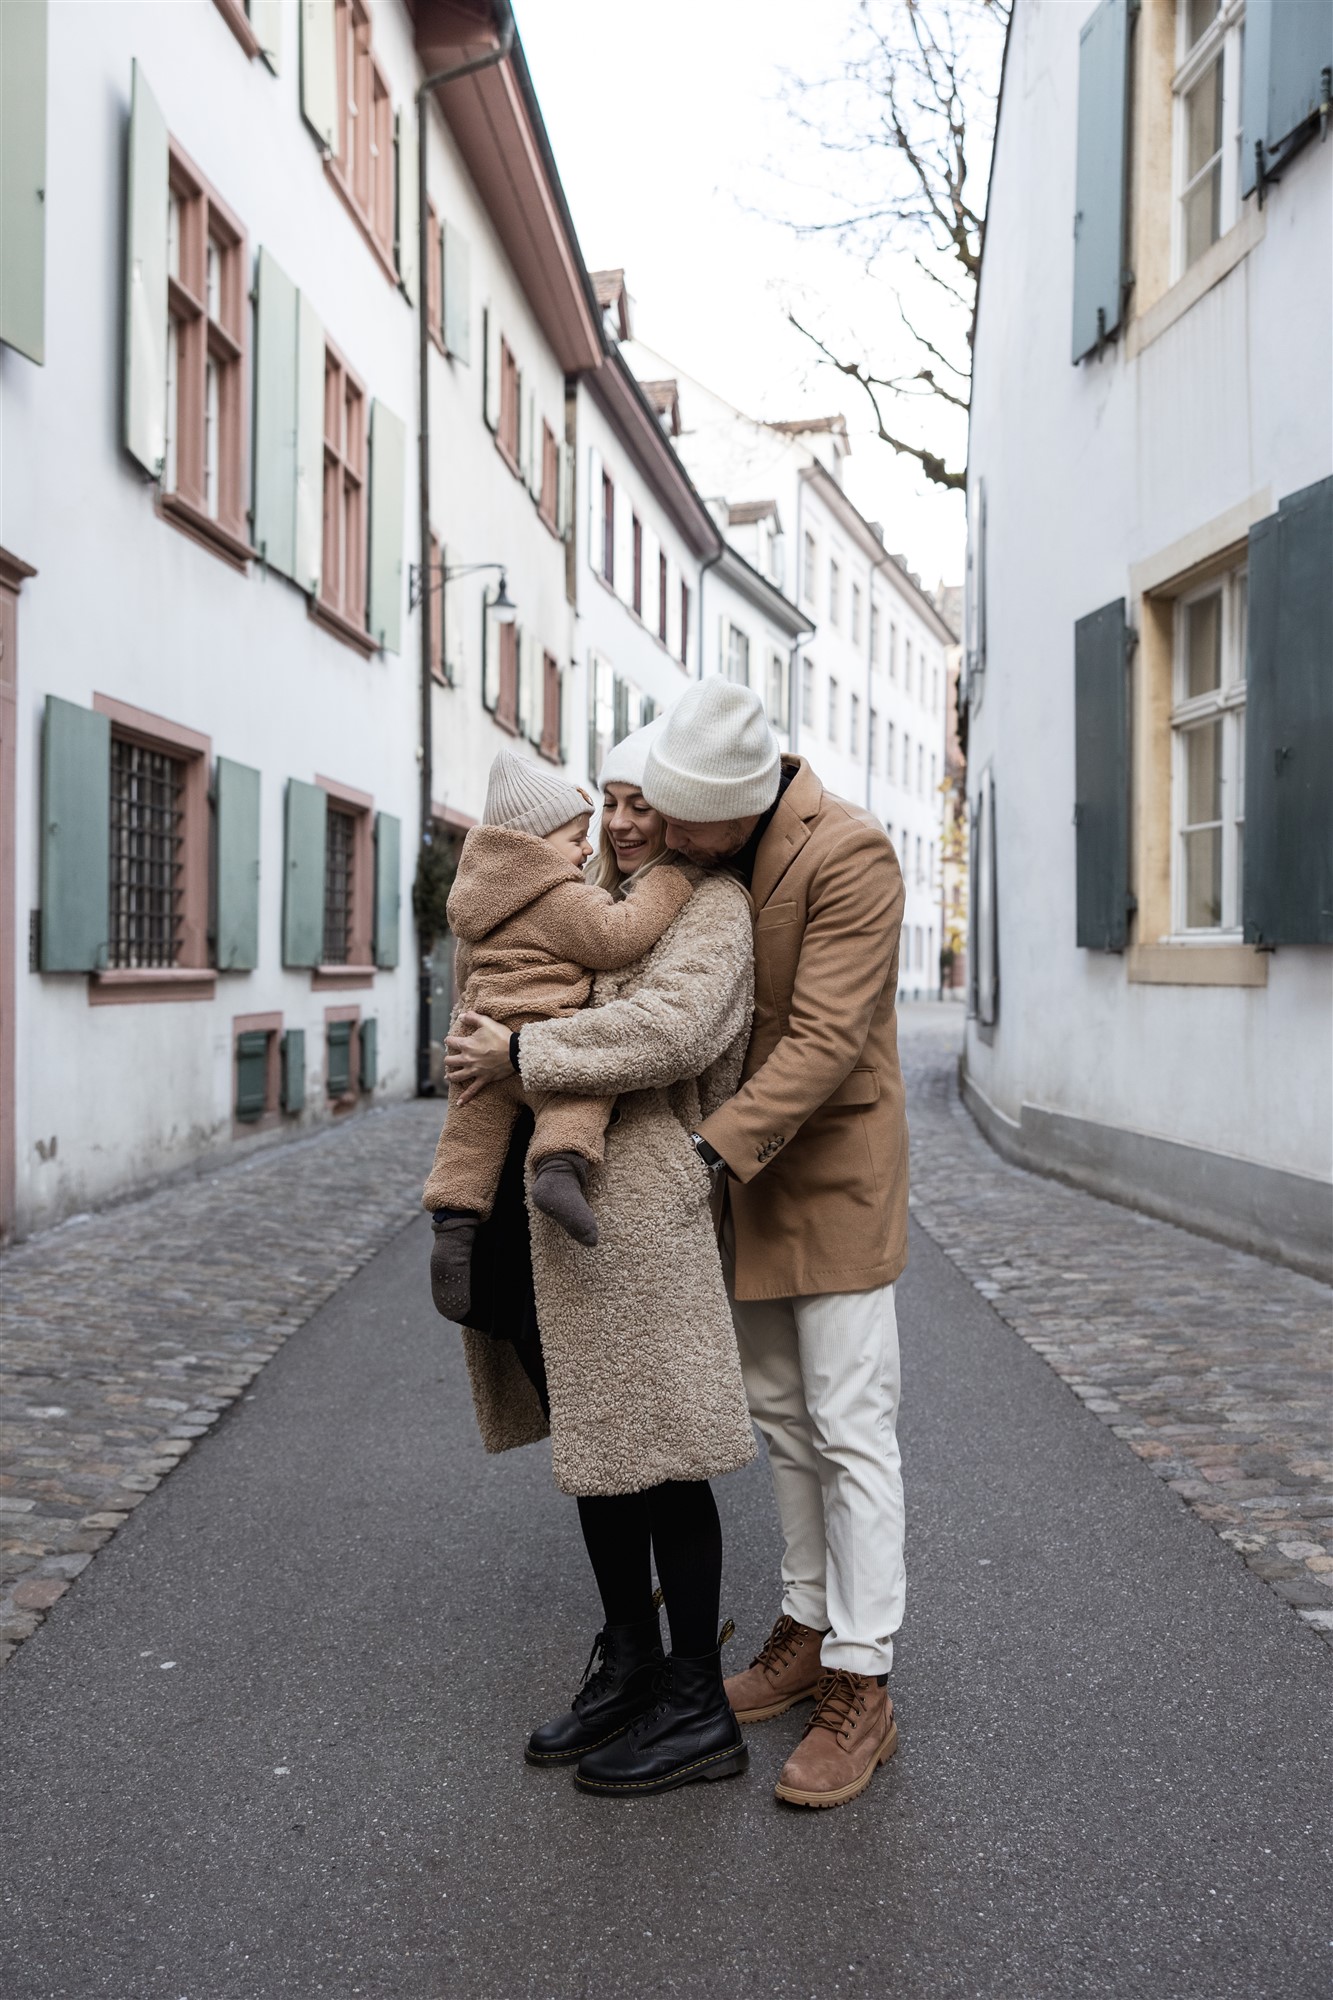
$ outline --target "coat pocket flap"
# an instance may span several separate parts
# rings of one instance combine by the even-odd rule
[[[849,1074],[826,1101],[825,1108],[869,1105],[878,1101],[880,1094],[880,1083],[877,1071],[868,1067],[858,1067]]]
[[[757,914],[755,929],[760,932],[792,925],[798,920],[798,906],[793,900],[766,904]]]

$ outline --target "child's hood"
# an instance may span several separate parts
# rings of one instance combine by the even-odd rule
[[[565,883],[582,881],[581,872],[538,836],[504,827],[483,825],[472,828],[466,836],[447,907],[449,925],[456,937],[474,944],[554,888]]]

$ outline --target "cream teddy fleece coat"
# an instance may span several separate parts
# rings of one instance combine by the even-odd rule
[[[752,919],[749,898],[730,877],[707,877],[658,944],[636,966],[596,977],[591,1006],[574,1015],[525,1027],[521,1043],[522,1080],[530,1090],[617,1096],[603,1165],[592,1170],[587,1195],[599,1223],[599,1245],[587,1250],[529,1204],[536,1299],[551,1406],[550,1430],[556,1483],[572,1496],[635,1492],[668,1480],[704,1479],[738,1468],[755,1456],[755,1445],[710,1212],[711,1180],[687,1135],[737,1088],[748,1039],[753,1001]],[[490,1452],[508,1449],[548,1434],[539,1404],[508,1343],[465,1329],[467,1357],[482,1441]]]

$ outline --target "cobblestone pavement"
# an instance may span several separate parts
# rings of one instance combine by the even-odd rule
[[[1306,1621],[1333,1642],[1333,1292],[1315,1280],[1007,1164],[985,1142],[958,1096],[957,1065],[963,1030],[960,1007],[904,1006],[901,1041],[911,1124],[913,1213],[956,1266],[1085,1403]]]
[[[439,1127],[441,1106],[424,1101],[385,1107],[316,1135],[69,1222],[8,1252],[0,1266],[0,1661],[6,1660],[142,1499],[216,1422],[282,1342],[414,1215]]]

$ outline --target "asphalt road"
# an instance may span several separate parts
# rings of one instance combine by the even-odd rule
[[[771,1784],[796,1731],[790,1717],[752,1728],[749,1775],[648,1801],[606,1803],[522,1762],[524,1733],[572,1693],[598,1618],[571,1505],[553,1490],[545,1447],[488,1461],[474,1437],[457,1340],[428,1308],[427,1229],[414,1223],[291,1340],[249,1394],[137,1512],[2,1675],[5,2000],[303,2000],[316,1995],[414,2000],[620,2000],[671,1995],[885,1996],[898,2000],[1103,1995],[1119,2000],[1322,2000],[1333,1988],[1333,1921],[1322,1841],[1327,1832],[1329,1651],[1022,1345],[918,1230],[901,1295],[909,1520],[909,1612],[894,1679],[903,1747],[861,1800],[834,1813],[798,1814],[774,1803]],[[743,1664],[775,1613],[776,1532],[764,1466],[719,1485],[727,1537],[725,1606],[740,1628],[729,1657]]]

